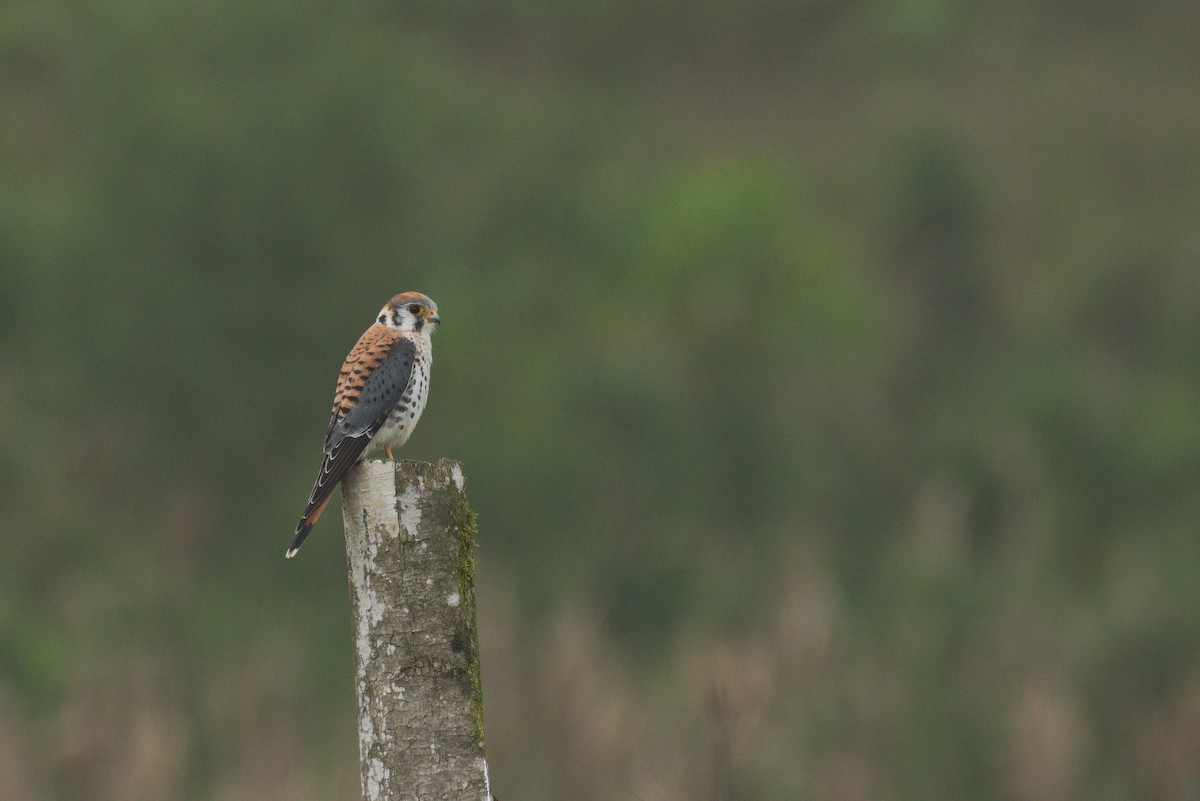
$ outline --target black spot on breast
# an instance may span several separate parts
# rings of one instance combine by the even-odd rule
[[[386,319],[385,315],[381,314],[378,318],[378,322],[381,324],[385,323],[385,319]]]

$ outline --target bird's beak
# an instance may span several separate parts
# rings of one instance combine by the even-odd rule
[[[426,313],[426,319],[430,322],[434,324],[440,324],[441,319],[438,313],[431,310]]]

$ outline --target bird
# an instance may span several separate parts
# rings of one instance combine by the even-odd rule
[[[314,485],[286,556],[294,557],[319,518],[338,484],[372,450],[382,447],[389,460],[393,458],[392,450],[405,444],[421,416],[427,401],[432,360],[431,334],[441,322],[436,302],[420,292],[405,292],[390,298],[348,354],[338,375],[331,418],[324,442],[324,457]]]

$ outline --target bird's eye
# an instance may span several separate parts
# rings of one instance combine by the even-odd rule
[[[421,312],[421,306],[417,304],[412,304],[407,307],[407,310],[410,314],[417,315]]]

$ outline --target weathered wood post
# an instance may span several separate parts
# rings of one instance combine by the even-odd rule
[[[366,461],[343,481],[343,511],[355,632],[362,793],[366,801],[490,801],[484,738],[473,575],[474,517],[466,502],[462,464],[445,458],[437,463]]]

